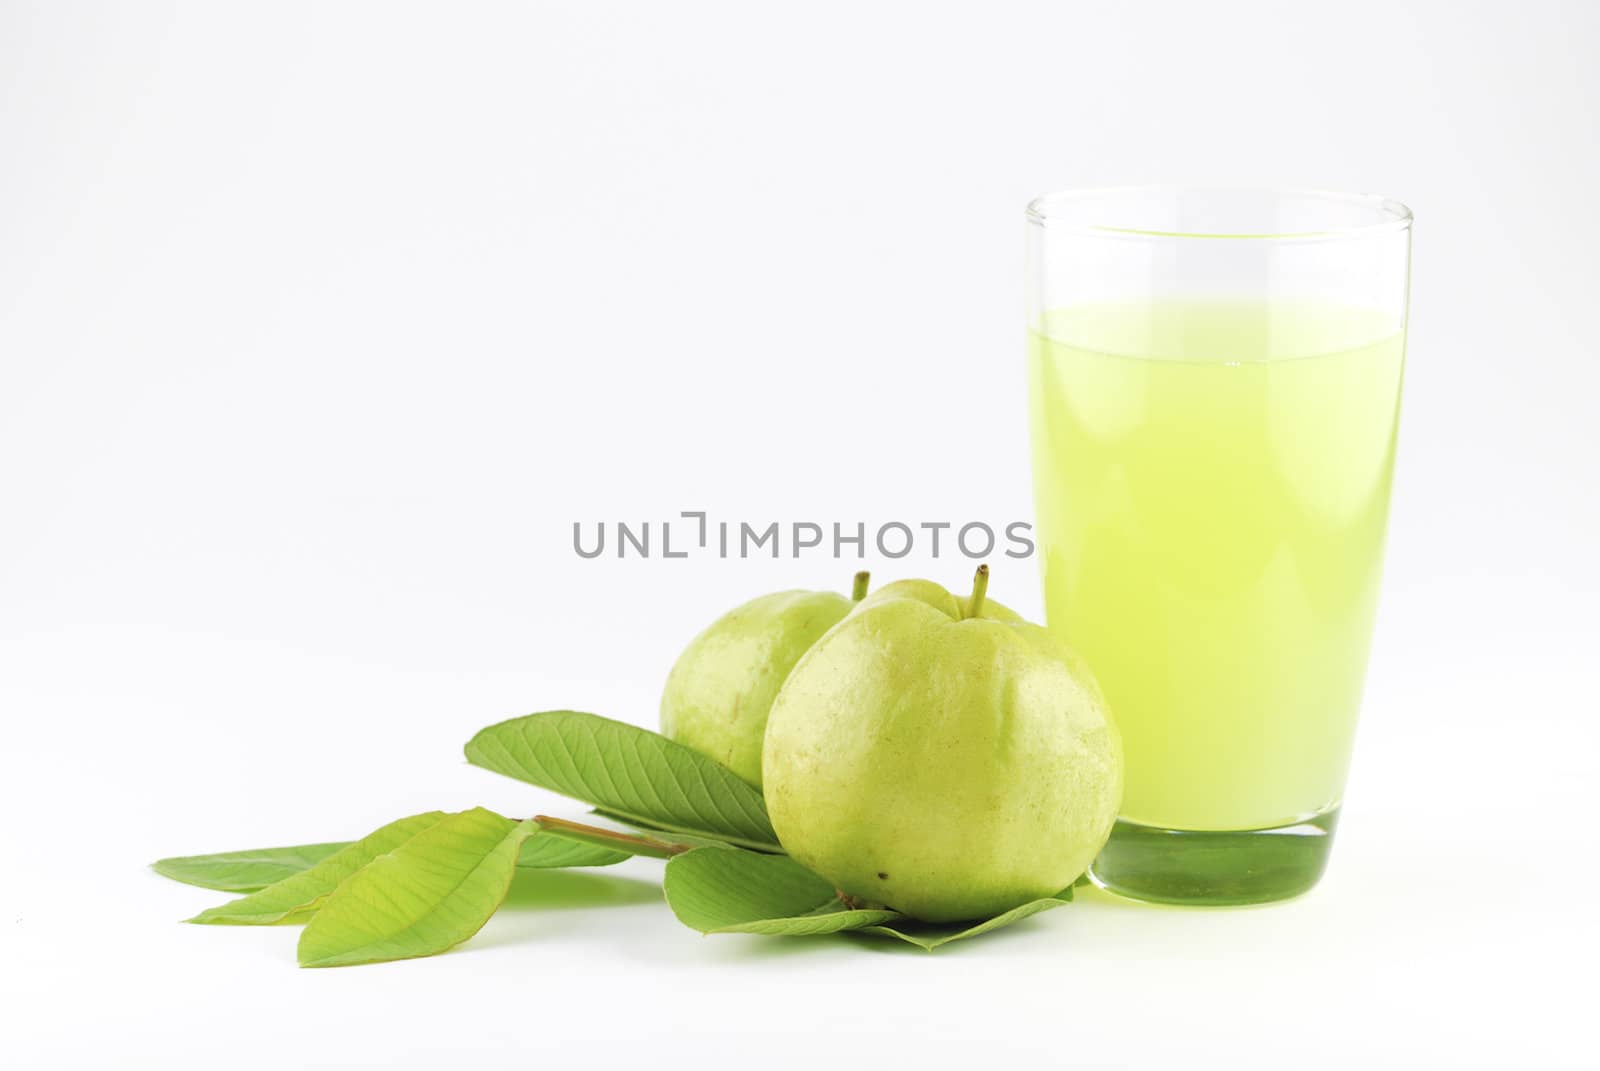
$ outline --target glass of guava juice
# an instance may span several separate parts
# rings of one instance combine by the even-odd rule
[[[1313,192],[1183,188],[1066,191],[1039,197],[1027,209],[1028,376],[1037,530],[1048,624],[1086,659],[1124,736],[1127,785],[1118,823],[1089,876],[1105,890],[1143,900],[1200,904],[1254,903],[1292,897],[1317,883],[1329,858],[1351,755],[1380,580],[1404,364],[1411,212],[1383,198]]]

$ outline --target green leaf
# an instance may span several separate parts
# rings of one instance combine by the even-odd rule
[[[626,826],[643,835],[668,837],[674,842],[693,847],[720,846],[731,846],[726,839],[668,829],[600,809],[596,808],[589,812],[594,815],[605,818]],[[778,845],[763,845],[752,849],[771,854],[784,854]]]
[[[534,835],[524,842],[516,865],[521,868],[546,869],[610,866],[629,858],[632,853],[550,835]]]
[[[480,808],[448,816],[348,878],[327,900],[301,934],[297,956],[302,967],[329,967],[424,956],[445,951],[476,934],[499,907],[509,889],[523,842],[537,830],[532,820],[516,822]]]
[[[547,837],[563,839],[598,850],[611,850],[634,856],[668,859],[686,849],[687,845],[674,840],[665,840],[661,834],[640,832],[630,833],[544,815],[537,815],[533,819],[539,833]]]
[[[830,883],[786,856],[770,855],[724,847],[706,847],[676,856],[666,865],[664,887],[668,904],[681,922],[704,933],[742,933],[797,936],[842,932],[854,932],[896,939],[930,950],[956,940],[978,936],[1066,903],[1073,899],[1070,887],[1055,896],[1026,903],[987,920],[946,925],[923,923],[889,909],[852,907],[843,903]]]
[[[158,874],[184,883],[225,892],[246,893],[254,892],[306,870],[353,843],[347,841],[168,858],[151,865]],[[610,866],[629,858],[631,853],[554,837],[532,837],[524,844],[517,866],[533,869],[544,869]]]
[[[575,711],[551,711],[509,720],[482,730],[465,746],[466,757],[475,765],[584,801],[613,815],[670,832],[700,834],[749,847],[777,849],[777,843],[760,792],[717,763],[662,736],[625,723]]]
[[[901,918],[893,910],[850,908],[841,901],[831,884],[786,856],[765,854],[724,847],[703,847],[675,856],[665,867],[664,890],[669,906],[681,922],[704,933],[746,933],[776,935],[811,935],[852,930]]]
[[[388,824],[362,839],[332,854],[303,872],[292,875],[247,896],[204,911],[188,921],[198,923],[251,924],[272,924],[316,906],[339,887],[341,883],[378,857],[398,847],[445,818],[444,813],[435,811],[404,818]]]
[[[1001,914],[976,923],[934,924],[924,923],[909,919],[901,919],[885,925],[873,925],[860,929],[862,933],[898,939],[930,951],[953,941],[978,936],[1070,902],[1072,895],[1070,887],[1056,896],[1031,901]]]
[[[310,868],[336,852],[349,846],[351,842],[326,843],[165,858],[152,863],[152,869],[169,879],[205,888],[228,892],[244,893],[253,892]]]

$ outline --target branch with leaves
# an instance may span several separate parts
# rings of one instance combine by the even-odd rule
[[[518,870],[607,866],[637,855],[667,860],[662,888],[676,918],[700,932],[803,936],[849,932],[904,941],[927,949],[984,933],[1070,901],[1072,889],[1025,904],[990,919],[952,925],[924,925],[883,906],[848,902],[825,880],[783,854],[759,791],[711,759],[658,734],[621,722],[575,711],[552,711],[504,721],[480,731],[465,747],[470,763],[581,801],[633,833],[541,814],[517,821],[479,807],[458,813],[428,812],[399,819],[358,840],[162,859],[153,868],[173,880],[243,895],[193,917],[194,923],[250,925],[304,922],[297,955],[301,966],[339,966],[427,956],[443,952],[476,934],[504,901]]]

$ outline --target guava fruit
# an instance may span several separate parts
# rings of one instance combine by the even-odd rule
[[[852,599],[833,592],[796,590],[763,595],[728,612],[694,638],[676,661],[667,678],[660,704],[661,733],[719,762],[756,787],[761,787],[763,739],[770,705],[795,664],[820,636],[844,617],[866,593],[870,575],[864,572],[856,574]]]
[[[987,568],[982,567],[970,597],[959,598],[931,581],[892,582],[865,599],[809,650],[789,674],[768,715],[763,762],[764,798],[781,844],[793,858],[833,882],[848,897],[935,923],[982,918],[1061,891],[1082,874],[1108,838],[1122,797],[1122,740],[1089,671],[1061,639],[986,598]]]

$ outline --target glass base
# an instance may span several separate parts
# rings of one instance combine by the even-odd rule
[[[1212,832],[1162,829],[1118,820],[1109,841],[1091,866],[1090,877],[1101,888],[1124,897],[1153,902],[1198,905],[1240,905],[1289,899],[1314,887],[1326,868],[1338,815],[1338,807],[1308,820],[1291,825],[1257,830]]]

